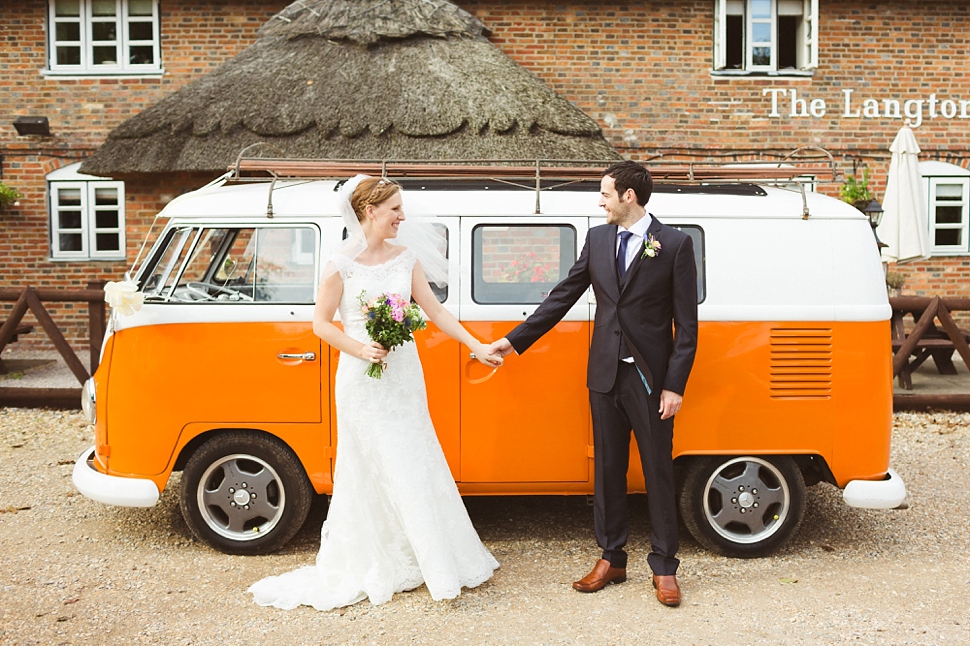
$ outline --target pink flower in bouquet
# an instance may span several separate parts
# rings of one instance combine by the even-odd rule
[[[357,299],[361,305],[367,331],[371,339],[379,343],[389,351],[397,346],[413,340],[413,332],[425,328],[426,324],[419,307],[397,294],[384,294],[365,302],[363,290]],[[379,379],[387,365],[386,363],[370,364],[366,372],[368,376]]]

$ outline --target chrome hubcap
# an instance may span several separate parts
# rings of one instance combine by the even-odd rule
[[[719,466],[707,481],[704,494],[704,512],[708,523],[722,537],[739,544],[750,544],[765,540],[781,528],[791,509],[791,497],[787,481],[782,473],[768,461],[753,457],[743,457],[730,460]]]
[[[210,465],[201,478],[197,492],[197,500],[202,518],[211,530],[222,537],[236,541],[254,540],[270,531],[279,523],[285,508],[285,490],[278,474],[266,461],[251,455],[233,454],[222,458]]]

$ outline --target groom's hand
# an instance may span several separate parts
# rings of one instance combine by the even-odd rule
[[[662,420],[672,417],[680,410],[682,403],[682,396],[672,391],[667,390],[663,390],[660,399],[660,406],[659,410]]]
[[[514,349],[508,339],[504,337],[493,342],[490,346],[490,352],[499,356],[504,357],[514,352]]]

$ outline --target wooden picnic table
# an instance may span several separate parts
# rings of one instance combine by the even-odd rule
[[[970,332],[958,327],[949,314],[955,310],[970,310],[970,298],[953,298],[902,296],[890,298],[892,310],[892,329],[893,375],[899,378],[900,384],[904,389],[912,389],[911,374],[928,359],[932,357],[939,373],[943,375],[954,375],[958,374],[952,358],[954,351],[958,351],[970,370]],[[912,330],[907,335],[903,318],[910,314],[916,322]],[[934,319],[940,320],[941,328],[936,327]]]

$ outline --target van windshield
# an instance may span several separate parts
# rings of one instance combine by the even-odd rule
[[[319,233],[314,225],[294,226],[230,227],[175,227],[170,229],[140,275],[139,280],[147,300],[160,302],[197,303],[312,303],[314,299]]]

